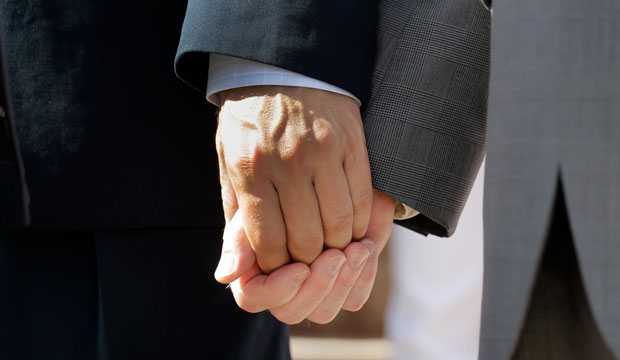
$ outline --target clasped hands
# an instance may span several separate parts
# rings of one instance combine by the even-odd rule
[[[306,319],[319,323],[331,322],[341,309],[356,311],[367,301],[373,286],[378,264],[377,260],[389,237],[394,211],[394,199],[372,188],[365,138],[358,104],[350,97],[310,88],[274,86],[258,86],[228,90],[220,94],[221,105],[216,141],[226,225],[222,254],[215,276],[220,283],[230,283],[235,300],[241,308],[249,312],[268,310],[283,323],[294,324]]]

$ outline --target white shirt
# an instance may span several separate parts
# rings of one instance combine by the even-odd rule
[[[345,95],[353,98],[361,105],[361,101],[348,91],[322,81],[274,66],[253,61],[219,54],[211,54],[210,57],[207,88],[207,100],[215,105],[219,106],[219,92],[225,90],[242,87],[260,85],[274,85],[303,87],[319,89]]]

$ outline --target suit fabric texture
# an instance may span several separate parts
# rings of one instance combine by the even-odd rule
[[[26,176],[13,175],[23,183],[22,200],[25,215],[13,226],[27,225],[41,229],[64,228],[131,228],[171,226],[222,226],[220,201],[217,160],[213,142],[216,125],[216,109],[204,100],[210,52],[222,53],[287,68],[338,86],[365,100],[368,96],[375,24],[375,1],[342,1],[330,3],[315,1],[245,1],[133,2],[129,4],[116,0],[103,2],[66,0],[7,1],[2,2],[3,17],[2,37],[10,127],[13,131],[13,149]],[[182,79],[201,91],[195,92],[178,80],[170,69],[178,49],[176,69]],[[5,212],[0,219],[11,217]]]
[[[249,314],[239,308],[231,298],[230,291],[212,279],[222,243],[216,240],[222,233],[221,228],[185,229],[167,229],[95,231],[83,230],[64,231],[0,230],[0,316],[0,359],[114,360],[119,359],[202,359],[259,360],[289,359],[288,328],[267,313]]]
[[[620,120],[620,2],[604,0],[595,5],[573,0],[529,1],[493,1],[492,46],[485,193],[485,266],[480,360],[508,359],[517,343],[528,306],[530,293],[535,281],[545,242],[548,237],[558,184],[562,183],[570,229],[587,301],[597,328],[614,357],[620,357],[620,222]],[[558,296],[555,301],[572,301]],[[566,236],[560,241],[571,241]]]
[[[549,359],[595,353],[598,358],[617,357],[620,346],[620,289],[619,234],[620,198],[620,99],[620,45],[620,5],[612,0],[595,5],[573,1],[494,1],[490,89],[486,92],[489,69],[490,14],[479,1],[385,1],[379,3],[377,49],[370,100],[364,119],[375,186],[420,211],[423,215],[401,223],[415,231],[448,235],[453,232],[472,180],[487,140],[487,170],[485,184],[485,265],[480,360],[508,359],[515,353],[517,359],[542,358],[545,347],[538,349],[530,333],[540,317],[563,324],[556,315],[578,318],[578,314],[539,310],[555,304],[533,288],[535,281],[557,289],[556,301],[569,301],[583,316],[583,326],[572,327],[572,338],[583,338],[579,351],[549,351]],[[562,287],[549,279],[547,266],[558,267],[568,265],[574,271],[560,281],[569,285],[569,293],[577,294],[583,277],[583,297],[562,299]],[[556,208],[558,184],[563,184],[568,219],[548,231]],[[546,239],[550,243],[544,269],[538,272]],[[559,332],[547,339],[552,343],[567,344]],[[563,258],[570,255],[571,240],[575,242],[575,262]],[[484,124],[487,93],[489,97],[488,124]],[[530,293],[536,296],[528,312]]]
[[[490,12],[476,0],[417,1],[384,0],[379,2],[376,53],[372,76],[370,100],[364,114],[364,122],[374,187],[419,211],[421,215],[398,223],[423,234],[447,236],[453,233],[484,156],[485,126],[489,68],[489,48]]]
[[[483,156],[485,99],[488,70],[488,11],[476,1],[455,0],[448,2],[381,1],[378,11],[375,2],[297,3],[293,7],[274,0],[258,5],[254,2],[190,1],[183,21],[182,6],[163,3],[145,8],[139,3],[128,4],[121,13],[114,2],[89,3],[60,0],[48,2],[3,1],[3,43],[6,66],[8,95],[14,114],[9,114],[25,174],[23,198],[30,225],[39,228],[129,228],[155,226],[202,226],[221,225],[221,208],[209,205],[220,202],[212,143],[215,110],[203,101],[204,93],[195,97],[166,71],[164,60],[169,58],[183,22],[176,58],[176,71],[182,79],[201,91],[206,83],[206,66],[209,52],[223,53],[279,66],[340,86],[364,101],[364,119],[375,187],[424,213],[403,224],[419,231],[444,236],[452,233]],[[221,31],[223,17],[240,25]],[[370,75],[374,38],[377,38],[373,71]],[[254,37],[267,31],[285,36]],[[264,50],[247,54],[259,42]],[[437,185],[440,178],[446,183],[442,191]],[[380,23],[375,37],[375,13]],[[324,59],[328,61],[306,62],[308,58]],[[333,14],[349,14],[336,21]]]
[[[562,189],[559,185],[544,251],[541,256],[537,277],[531,291],[531,299],[515,349],[510,359],[515,360],[558,359],[586,359],[609,360],[614,359],[595,322],[585,294],[584,287],[568,221]]]
[[[215,126],[215,110],[177,79],[171,69],[184,17],[185,3],[163,2],[158,3],[107,1],[6,1],[2,2],[2,51],[6,66],[4,79],[8,102],[7,120],[13,133],[19,164],[23,169],[22,197],[26,214],[10,225],[50,229],[127,228],[186,226],[223,226],[219,198],[216,154],[212,151]],[[15,218],[10,214],[4,214],[0,218]],[[9,183],[5,177],[0,183]]]

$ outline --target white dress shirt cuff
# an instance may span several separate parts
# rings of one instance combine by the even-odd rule
[[[319,89],[336,93],[348,96],[354,99],[361,105],[361,101],[348,91],[316,79],[274,66],[239,58],[212,53],[210,56],[207,89],[207,100],[217,106],[219,106],[219,92],[230,89],[249,86],[266,85],[274,85],[303,87]]]

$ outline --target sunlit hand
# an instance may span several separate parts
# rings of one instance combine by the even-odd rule
[[[359,239],[366,233],[372,199],[370,172],[363,129],[358,104],[349,97],[317,89],[277,86],[259,86],[234,89],[221,93],[221,108],[216,142],[220,167],[223,204],[228,222],[239,211],[252,249],[256,255],[258,267],[267,274],[292,260],[308,264],[315,262],[325,247],[342,250],[354,239]]]
[[[377,269],[378,257],[385,246],[391,232],[395,201],[390,197],[375,190],[371,217],[367,233],[362,242],[353,242],[342,251],[334,249],[325,250],[309,267],[302,263],[293,263],[282,267],[268,275],[263,273],[256,264],[255,257],[247,239],[240,216],[234,216],[227,226],[224,236],[223,256],[233,261],[220,262],[226,269],[217,268],[215,276],[220,283],[231,283],[231,288],[237,304],[243,309],[250,312],[256,312],[269,309],[276,318],[283,322],[290,324],[297,323],[306,318],[317,323],[327,323],[334,319],[341,309],[357,311],[365,304],[373,287]]]

